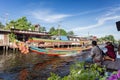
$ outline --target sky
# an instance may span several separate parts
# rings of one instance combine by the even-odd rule
[[[60,28],[64,29],[67,31],[73,31],[77,36],[86,37],[90,35],[96,36],[99,37],[103,37],[107,35],[113,35],[117,40],[120,39],[120,33],[118,30],[117,32],[116,23],[118,21],[120,21],[120,0],[0,0],[0,22],[2,22],[4,24],[12,20],[16,20],[24,16],[26,16],[29,22],[30,22],[33,24],[39,24],[42,26],[46,27],[47,31],[52,27],[58,28],[58,25],[60,25],[59,29]]]

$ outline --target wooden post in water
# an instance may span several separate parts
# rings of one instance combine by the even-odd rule
[[[4,45],[4,49],[7,56],[9,42],[9,35],[8,34],[4,34],[4,43],[3,41]]]
[[[15,48],[13,46],[13,53],[15,53]]]
[[[6,51],[8,51],[8,44],[6,47]]]
[[[3,56],[5,53],[5,46],[3,44]]]
[[[6,45],[6,52],[5,50],[7,56],[8,54],[8,45]]]

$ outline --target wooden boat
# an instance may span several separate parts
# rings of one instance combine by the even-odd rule
[[[66,46],[73,45],[80,45],[80,44],[79,40],[78,42],[74,41],[69,41],[57,40],[45,39],[33,38],[29,40],[29,43],[32,43],[37,44],[30,47],[30,49],[31,51],[36,53],[39,54],[46,54],[52,56],[73,56],[79,53],[83,50],[82,48],[77,46],[78,47],[74,47],[68,48],[70,47],[66,48],[60,48],[59,46],[62,45],[68,45]],[[54,46],[58,46],[58,47],[59,48],[54,48]],[[41,48],[37,48],[39,47],[43,47],[46,49]],[[46,48],[50,46],[53,48]],[[39,45],[41,46],[38,45],[41,44],[45,46],[43,46]],[[88,49],[87,47],[86,49]]]
[[[35,47],[31,46],[33,47],[30,47],[30,50],[35,53],[40,54],[44,54],[52,56],[72,56],[77,54],[81,52],[74,50],[67,49],[69,50],[65,49],[67,50],[60,49],[56,49],[48,48],[44,49]]]
[[[33,38],[31,39],[30,40],[29,38],[28,43],[33,43],[34,45],[35,46],[48,48],[49,47],[53,47],[53,49],[56,45],[58,47],[66,45],[67,46],[71,45],[72,46],[77,46],[75,45],[80,46],[81,42],[77,41],[63,40],[57,40],[47,39]]]

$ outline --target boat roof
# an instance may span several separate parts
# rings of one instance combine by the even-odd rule
[[[79,42],[75,41],[65,40],[58,40],[46,39],[34,38],[33,38],[28,41],[33,42],[62,42],[60,43],[64,42],[69,43],[74,43],[72,42],[77,43],[81,43],[78,41]]]

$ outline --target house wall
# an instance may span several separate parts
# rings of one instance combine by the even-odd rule
[[[8,34],[4,34],[4,42],[3,40],[4,44],[5,45],[9,45],[9,35]]]
[[[0,46],[9,45],[9,38],[8,34],[0,34]]]
[[[2,34],[0,34],[0,46],[4,44],[3,40],[4,42],[4,35]]]

